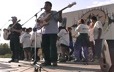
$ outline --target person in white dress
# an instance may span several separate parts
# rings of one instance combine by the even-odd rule
[[[95,48],[94,45],[95,47],[94,38],[94,34],[93,33],[94,29],[94,25],[95,24],[91,23],[89,25],[89,38],[90,42],[89,53],[89,60],[92,61],[93,61],[95,53]]]

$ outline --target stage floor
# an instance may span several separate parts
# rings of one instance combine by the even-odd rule
[[[56,66],[52,67],[54,66],[41,66],[43,68],[41,68],[41,72],[101,72],[100,67],[100,65],[93,63],[89,63],[89,65],[85,65],[82,63],[68,62],[64,63],[58,63],[58,66],[54,67]],[[11,62],[13,63],[9,63],[7,62],[11,59],[9,58],[0,58],[0,72],[34,72],[35,66],[31,64],[34,62],[26,61],[19,61],[19,63],[15,63]],[[39,66],[41,64],[39,63],[38,63],[38,67],[37,68],[41,67]]]

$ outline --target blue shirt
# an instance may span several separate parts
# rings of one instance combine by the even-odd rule
[[[48,25],[45,25],[42,29],[42,34],[57,34],[58,32],[58,23],[59,13],[58,13],[55,11],[51,11],[51,18],[48,23]],[[41,15],[45,15],[45,12],[41,14]]]

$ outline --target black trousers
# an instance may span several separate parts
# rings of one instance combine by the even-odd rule
[[[17,59],[19,60],[19,55],[20,47],[19,36],[12,36],[10,39],[10,46],[12,53],[12,60]]]
[[[43,34],[42,37],[42,49],[44,56],[45,62],[51,63],[52,62],[57,62],[57,49],[56,44],[57,38],[57,34]]]
[[[99,59],[101,58],[102,48],[103,39],[96,39],[95,42],[95,56],[98,60]]]

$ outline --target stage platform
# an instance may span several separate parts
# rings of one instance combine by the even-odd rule
[[[96,63],[92,63],[92,62],[88,64],[90,65],[85,65],[82,63],[71,62],[67,62],[65,63],[58,63],[58,66],[41,66],[42,68],[41,67],[41,72],[101,72],[100,67],[101,66]],[[19,63],[15,63],[11,62],[13,63],[9,63],[7,62],[11,59],[9,58],[0,58],[0,72],[34,72],[35,67],[33,67],[35,66],[31,64],[34,62],[28,61],[19,61]],[[37,64],[40,65],[40,63]]]

